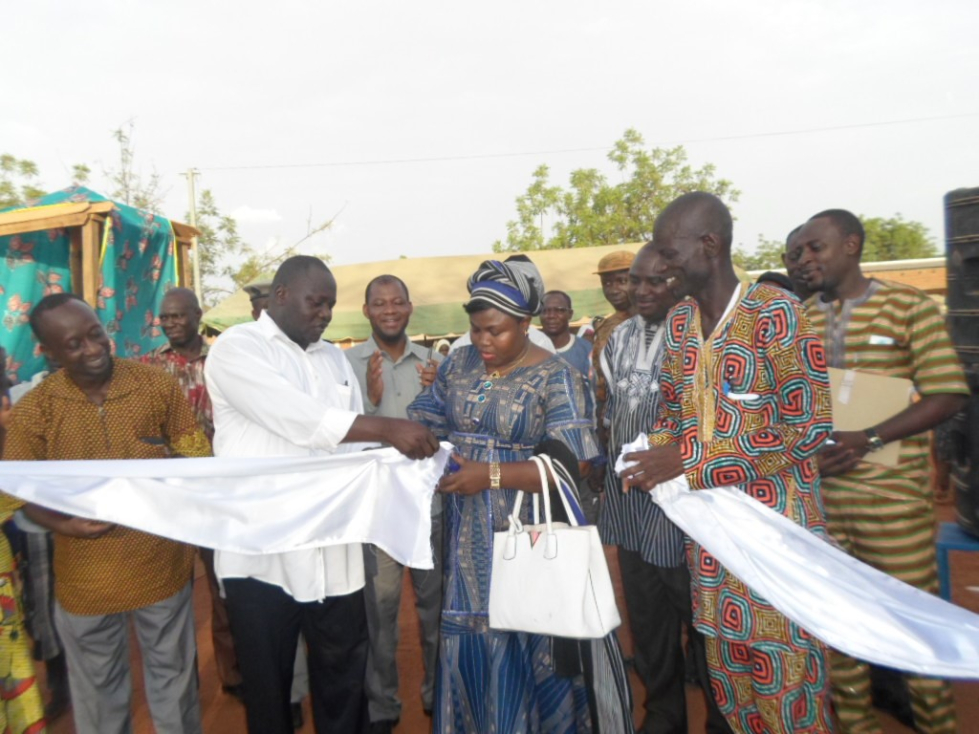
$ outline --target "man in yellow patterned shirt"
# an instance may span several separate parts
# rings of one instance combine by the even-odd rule
[[[129,619],[133,621],[144,659],[146,695],[157,731],[197,734],[201,731],[191,585],[194,548],[128,528],[66,515],[31,504],[25,510],[30,519],[54,531],[55,619],[66,650],[77,734],[131,731],[131,678],[129,668]],[[10,417],[4,455],[5,460],[107,460],[210,455],[210,446],[177,382],[160,369],[112,357],[109,339],[94,311],[76,295],[63,293],[44,297],[31,312],[30,325],[44,352],[63,367],[20,400]]]

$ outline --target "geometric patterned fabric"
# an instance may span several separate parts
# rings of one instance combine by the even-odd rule
[[[652,445],[679,444],[688,482],[693,490],[734,485],[756,500],[817,534],[825,534],[825,522],[814,456],[832,431],[830,395],[824,350],[797,301],[772,286],[750,285],[703,349],[698,305],[692,298],[677,305],[667,318],[666,356],[660,380],[661,400],[660,419],[650,438]],[[825,712],[828,681],[822,645],[751,590],[696,542],[688,541],[695,627],[707,636],[713,693],[731,725],[740,731],[829,731]],[[704,406],[714,406],[709,416],[704,413]]]

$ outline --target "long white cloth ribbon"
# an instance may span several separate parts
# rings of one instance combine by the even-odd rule
[[[756,593],[794,622],[830,646],[862,660],[924,675],[952,678],[979,678],[979,616],[902,582],[863,563],[732,486],[691,492],[685,476],[658,485],[650,494],[668,517]],[[623,448],[623,454],[642,449],[635,442]]]
[[[430,541],[432,496],[451,452],[451,445],[444,442],[435,457],[413,462],[391,448],[326,456],[248,459],[232,458],[90,461],[0,461],[0,489],[25,501],[77,516],[115,523],[194,545],[247,554],[268,554],[316,547],[363,542],[376,544],[402,564],[421,569],[433,569]]]

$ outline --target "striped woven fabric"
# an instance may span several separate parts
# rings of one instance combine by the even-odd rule
[[[536,266],[525,255],[515,255],[502,262],[494,260],[484,261],[470,277],[467,285],[470,295],[470,303],[482,301],[516,318],[538,315],[541,311],[544,286],[540,273]]]
[[[921,396],[947,393],[968,394],[964,376],[936,303],[924,293],[904,284],[874,280],[864,297],[846,302],[823,303],[817,294],[806,305],[813,326],[824,339],[830,366],[910,379]],[[845,544],[849,538],[860,547],[846,548],[857,557],[914,585],[932,591],[937,590],[934,566],[934,522],[929,480],[929,437],[926,432],[902,441],[900,466],[892,468],[865,462],[846,475],[823,480],[823,492],[830,532]]]
[[[864,461],[848,474],[823,480],[823,499],[830,533],[849,554],[920,589],[935,593],[938,587],[935,557],[935,519],[929,479],[929,433],[924,433],[902,440],[899,466],[890,468]],[[962,370],[936,303],[923,292],[903,284],[874,280],[864,295],[849,301],[824,303],[818,293],[806,303],[812,325],[824,337],[830,366],[913,380],[918,395],[969,394]],[[844,731],[869,731],[878,726],[871,708],[869,672],[865,664],[836,652],[832,659],[833,692],[837,715]],[[956,732],[956,719],[950,686],[942,680],[909,675],[908,680],[916,729],[931,734]]]

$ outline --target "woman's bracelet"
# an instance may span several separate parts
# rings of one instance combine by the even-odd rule
[[[489,468],[490,490],[500,490],[501,472],[500,463],[496,461],[490,461]]]

